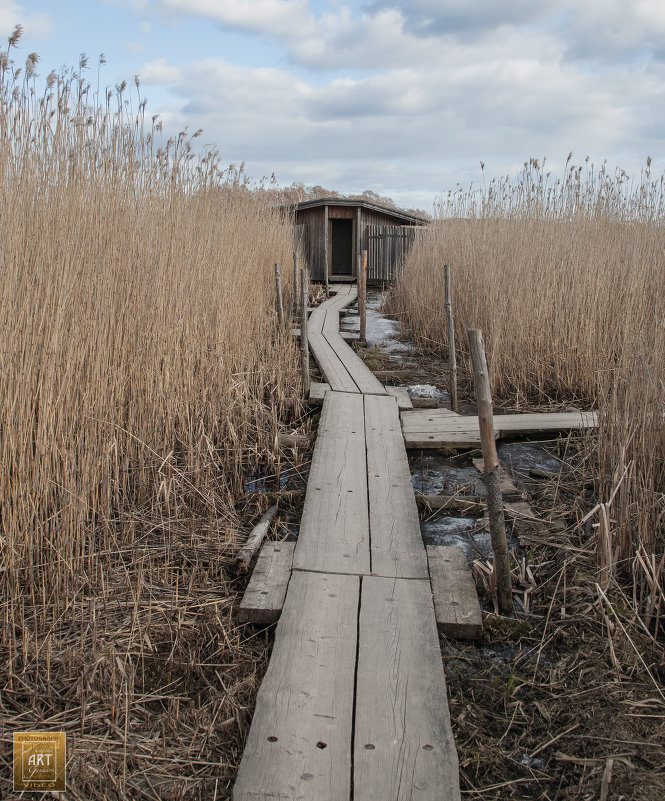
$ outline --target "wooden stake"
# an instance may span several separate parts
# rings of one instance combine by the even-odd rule
[[[452,410],[458,413],[457,380],[457,369],[455,343],[455,337],[452,304],[451,279],[450,270],[448,265],[444,265],[444,287],[448,337],[449,365],[449,390]]]
[[[310,387],[309,368],[309,351],[307,325],[308,325],[308,269],[305,267],[301,269],[300,289],[301,293],[300,304],[300,328],[301,332],[300,341],[301,374],[303,385],[303,390],[305,399],[309,396]]]
[[[278,321],[281,329],[284,327],[284,313],[282,293],[281,274],[279,264],[275,263],[274,267],[275,271],[275,278],[277,302]]]
[[[468,329],[468,336],[473,366],[481,442],[484,462],[484,476],[487,489],[487,503],[491,538],[494,555],[494,572],[496,579],[498,605],[501,611],[508,612],[513,610],[512,586],[508,548],[506,538],[503,505],[499,480],[499,464],[494,433],[492,401],[489,377],[483,340],[480,329]]]
[[[298,277],[299,273],[298,268],[298,252],[294,250],[293,257],[293,312],[296,317],[298,313],[299,303],[299,284]]]
[[[359,337],[361,344],[366,342],[366,297],[367,275],[367,251],[363,249],[361,257],[360,283],[358,300],[359,304],[360,328]]]

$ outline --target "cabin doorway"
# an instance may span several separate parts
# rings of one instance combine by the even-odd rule
[[[353,267],[353,219],[330,219],[331,233],[331,265],[330,274],[333,276],[341,276],[352,277],[354,272]]]

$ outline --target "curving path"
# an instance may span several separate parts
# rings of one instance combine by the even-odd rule
[[[445,683],[427,563],[396,402],[338,333],[339,311],[356,299],[355,287],[342,286],[334,296],[311,313],[308,337],[312,351],[331,389],[325,395],[292,571],[268,669],[258,694],[256,708],[233,793],[234,800],[283,799],[322,801],[384,801],[415,799],[426,801],[455,801],[460,798],[457,757],[450,724]]]

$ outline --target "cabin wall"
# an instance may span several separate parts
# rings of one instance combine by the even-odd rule
[[[318,207],[297,212],[298,227],[301,231],[301,246],[310,271],[310,280],[321,282],[325,281],[324,223],[324,207]]]
[[[296,235],[309,266],[311,281],[325,282],[326,264],[330,265],[332,261],[331,246],[332,236],[327,237],[329,251],[326,260],[325,243],[325,222],[337,219],[349,219],[354,221],[353,232],[353,275],[357,278],[359,261],[362,250],[368,250],[368,281],[376,283],[391,282],[401,273],[406,255],[420,226],[399,225],[393,215],[360,207],[331,205],[327,207],[322,206],[297,211]]]

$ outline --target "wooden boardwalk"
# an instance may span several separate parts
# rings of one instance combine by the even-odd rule
[[[311,348],[330,388],[325,393],[291,577],[277,628],[271,661],[258,694],[255,712],[233,793],[234,800],[295,799],[318,801],[389,801],[395,800],[456,801],[460,798],[457,757],[452,734],[430,580],[400,422],[397,398],[384,388],[338,334],[339,310],[356,299],[355,288],[346,286],[311,314],[308,334]]]

